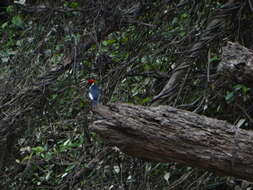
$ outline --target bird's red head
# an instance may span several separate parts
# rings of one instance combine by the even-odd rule
[[[96,82],[96,80],[92,79],[88,79],[90,80],[87,80],[89,85],[90,85]]]

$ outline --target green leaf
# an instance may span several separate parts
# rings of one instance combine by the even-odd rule
[[[239,90],[243,88],[244,86],[245,85],[238,84],[232,87],[236,90]]]
[[[187,32],[183,31],[178,34],[182,37],[186,35],[186,33]]]
[[[241,90],[243,94],[243,95],[247,95],[247,94],[250,90],[250,88],[246,87],[247,86],[240,84],[238,84],[233,87],[236,91],[237,91]]]
[[[179,23],[178,22],[178,18],[176,17],[174,17],[172,21],[172,25]]]
[[[11,20],[12,24],[13,24],[18,27],[22,28],[24,24],[23,20],[21,16],[15,16],[12,18],[12,22]]]
[[[225,99],[228,103],[231,103],[234,99],[234,92],[227,92],[227,96],[226,94]]]
[[[39,153],[44,152],[44,148],[41,146],[36,146],[38,147],[33,147],[32,150],[33,151],[36,153]]]
[[[3,29],[4,29],[8,26],[8,22],[6,22],[2,24],[1,27]]]
[[[22,46],[22,40],[17,40],[16,43],[17,46]]]
[[[49,152],[44,155],[44,159],[48,161],[52,159],[53,157],[53,153],[51,152]]]
[[[13,12],[14,11],[14,7],[13,6],[9,6],[6,8],[6,12],[9,13]]]
[[[151,101],[151,98],[147,97],[145,98],[141,101],[141,104],[143,104],[147,103]]]
[[[152,70],[152,66],[148,64],[144,64],[144,69],[145,71],[149,71]]]
[[[181,18],[187,18],[188,16],[188,14],[187,13],[183,13],[181,16]]]
[[[125,37],[121,39],[120,40],[121,43],[125,43],[129,41],[128,37]]]
[[[78,2],[71,2],[69,6],[72,8],[77,8],[79,6]]]
[[[50,97],[52,97],[52,100],[56,99],[58,95],[56,94],[54,94]]]
[[[105,46],[114,44],[116,41],[117,40],[110,39],[112,40],[107,40],[103,41],[103,45],[105,45]]]
[[[244,95],[246,95],[250,90],[251,89],[244,86],[242,89]]]
[[[241,93],[239,94],[243,96],[243,101],[246,102],[249,98],[249,94],[250,88],[246,87],[247,86],[240,84],[236,84],[238,85],[233,86],[234,92]]]
[[[209,59],[209,63],[211,63],[215,62],[220,61],[220,58],[218,56],[214,56]]]

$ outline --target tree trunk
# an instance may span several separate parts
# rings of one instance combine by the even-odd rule
[[[138,106],[126,104],[111,104],[107,106],[100,105],[95,108],[94,112],[100,115],[99,119],[93,122],[91,128],[112,145],[118,146],[122,151],[133,156],[160,162],[168,162],[173,161],[185,164],[190,166],[202,168],[209,170],[221,175],[227,175],[248,180],[253,182],[253,132],[240,129],[224,121],[213,119],[190,112],[167,106],[151,107]]]

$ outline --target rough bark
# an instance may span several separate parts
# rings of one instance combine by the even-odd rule
[[[219,66],[219,71],[221,72],[229,78],[230,78],[239,83],[245,84],[246,85],[250,87],[253,87],[253,50],[248,49],[237,43],[228,42],[226,46],[221,50],[223,50],[222,55],[222,60]]]
[[[190,112],[167,106],[151,107],[136,106],[127,104],[111,104],[107,106],[98,105],[93,111],[100,115],[100,119],[96,120],[91,127],[98,134],[112,145],[116,145],[124,152],[134,156],[160,162],[168,162],[173,161],[185,164],[190,166],[202,168],[209,170],[221,175],[226,175],[233,176],[251,181],[253,181],[253,132],[240,129],[224,121],[213,119]]]

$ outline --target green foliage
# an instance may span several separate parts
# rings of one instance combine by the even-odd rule
[[[14,16],[11,21],[11,22],[15,27],[19,28],[23,28],[24,26],[24,22],[21,16],[17,15],[18,16]]]
[[[213,63],[221,61],[220,60],[220,59],[217,55],[215,56],[214,56],[209,59],[209,63]]]
[[[225,99],[229,104],[234,102],[236,97],[242,97],[244,102],[246,102],[250,97],[249,98],[250,88],[246,87],[247,86],[240,84],[236,84],[238,85],[233,86],[233,90],[232,91],[228,91],[225,97]]]

